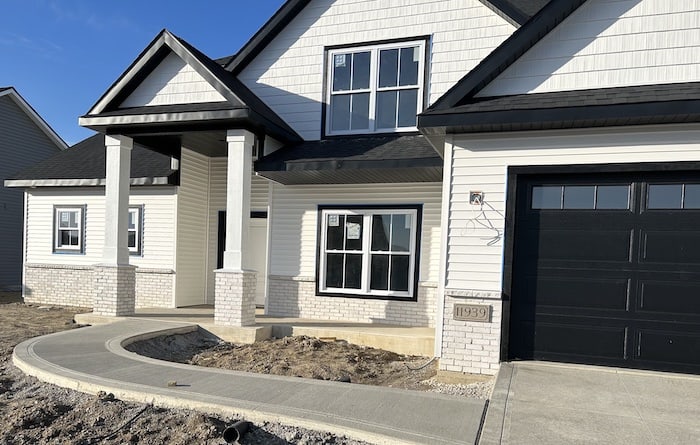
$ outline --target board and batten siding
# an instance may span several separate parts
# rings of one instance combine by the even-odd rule
[[[54,264],[91,266],[102,261],[104,238],[104,219],[105,205],[104,188],[99,187],[81,188],[39,188],[27,190],[27,216],[25,260],[29,264]],[[130,255],[130,264],[143,268],[156,269],[174,269],[174,246],[175,188],[165,187],[154,187],[132,188],[130,194],[129,205],[144,205],[143,220],[143,252],[141,256]],[[54,219],[54,207],[63,205],[86,206],[85,217],[84,254],[53,253]]]
[[[0,96],[0,155],[3,159],[0,163],[0,219],[2,226],[0,233],[0,289],[16,290],[21,288],[23,220],[23,189],[1,187],[5,179],[15,173],[55,154],[60,150],[55,143],[24,111],[9,95]]]
[[[533,133],[526,135],[474,136],[454,135],[454,148],[452,157],[447,260],[446,289],[461,292],[466,291],[489,296],[500,295],[502,284],[503,258],[503,240],[490,244],[497,234],[494,230],[486,229],[476,219],[483,223],[490,222],[502,236],[504,228],[505,202],[507,171],[509,166],[558,165],[692,161],[700,161],[700,126],[670,126],[666,129],[636,127],[629,129],[619,129]],[[469,190],[483,191],[485,204],[482,216],[480,207],[469,204]],[[452,149],[449,141],[444,148]]]
[[[475,66],[515,30],[513,26],[478,0],[394,0],[372,1],[342,0],[316,0],[305,7],[238,76],[243,82],[306,140],[319,140],[321,130],[321,104],[323,100],[325,46],[351,45],[384,40],[431,36],[430,47],[428,101],[432,103]]]
[[[207,258],[207,282],[206,295],[208,304],[213,304],[215,291],[215,275],[214,271],[217,267],[218,241],[218,212],[226,210],[227,157],[209,158],[209,196]],[[251,190],[250,207],[251,211],[268,211],[268,192],[269,184],[267,180],[253,174],[251,178]],[[264,282],[264,273],[259,278]],[[260,246],[253,246],[253,248],[260,248]]]
[[[180,184],[178,188],[177,207],[176,304],[180,306],[205,304],[207,267],[207,251],[209,212],[209,158],[203,155],[187,149],[183,147],[181,152],[180,173]]]
[[[667,0],[588,0],[564,21],[479,93],[481,97],[598,88],[700,81],[700,0],[671,1]]]
[[[420,281],[437,282],[439,269],[441,183],[413,183],[411,184],[376,184],[273,186],[271,229],[270,275],[292,277],[315,278],[318,223],[317,219],[318,205],[372,205],[423,204],[420,262]]]
[[[227,100],[187,63],[174,53],[170,53],[153,71],[121,104],[121,108],[147,106],[213,102],[222,102]]]

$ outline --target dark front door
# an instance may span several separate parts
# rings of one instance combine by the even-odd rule
[[[676,173],[652,174],[565,175],[520,176],[517,188],[509,348],[509,359],[534,359],[692,372],[700,371],[700,173]]]

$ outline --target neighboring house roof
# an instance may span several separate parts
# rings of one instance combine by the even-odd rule
[[[501,96],[493,97],[480,97],[463,105],[443,110],[435,110],[421,115],[419,124],[423,127],[445,127],[447,132],[482,132],[579,128],[624,125],[639,125],[700,122],[700,82],[635,86]]]
[[[286,147],[267,156],[255,163],[255,170],[259,175],[283,184],[324,184],[402,182],[438,182],[442,180],[442,160],[425,138],[420,135],[383,135],[333,138],[319,141],[307,141]]]
[[[227,70],[235,74],[240,72],[250,62],[309,4],[311,0],[287,0],[274,14],[225,66]],[[550,0],[479,0],[487,6],[517,26],[523,24],[542,8]]]
[[[100,186],[105,184],[105,152],[104,135],[96,134],[53,156],[28,168],[8,177],[5,182],[5,187],[77,186]],[[175,185],[179,182],[178,171],[173,169],[171,156],[163,154],[135,143],[131,155],[131,185]]]
[[[157,36],[97,102],[88,113],[80,118],[81,125],[100,131],[118,127],[128,130],[145,126],[176,124],[180,126],[195,123],[205,123],[210,126],[222,125],[230,127],[232,122],[253,129],[264,129],[266,133],[286,142],[302,140],[290,127],[233,75],[188,43],[166,30],[162,30]],[[185,111],[180,109],[181,105],[166,105],[158,107],[143,107],[137,110],[126,108],[119,108],[121,104],[167,55],[173,52],[187,63],[226,99],[226,102],[194,104],[192,109]]]
[[[12,86],[8,87],[0,87],[0,97],[5,96],[10,96],[13,100],[36,124],[55,144],[55,145],[61,149],[65,149],[68,145],[33,108]]]

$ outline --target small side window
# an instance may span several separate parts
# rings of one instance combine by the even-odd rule
[[[143,221],[143,206],[129,206],[128,227],[128,247],[131,255],[141,255],[142,251]]]
[[[64,206],[60,207],[54,207],[54,236],[53,251],[57,253],[84,253],[84,222],[85,206]]]

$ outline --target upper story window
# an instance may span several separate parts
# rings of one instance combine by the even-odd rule
[[[407,42],[328,50],[328,111],[326,119],[326,134],[333,135],[413,131],[417,129],[416,115],[423,110],[425,41]]]

